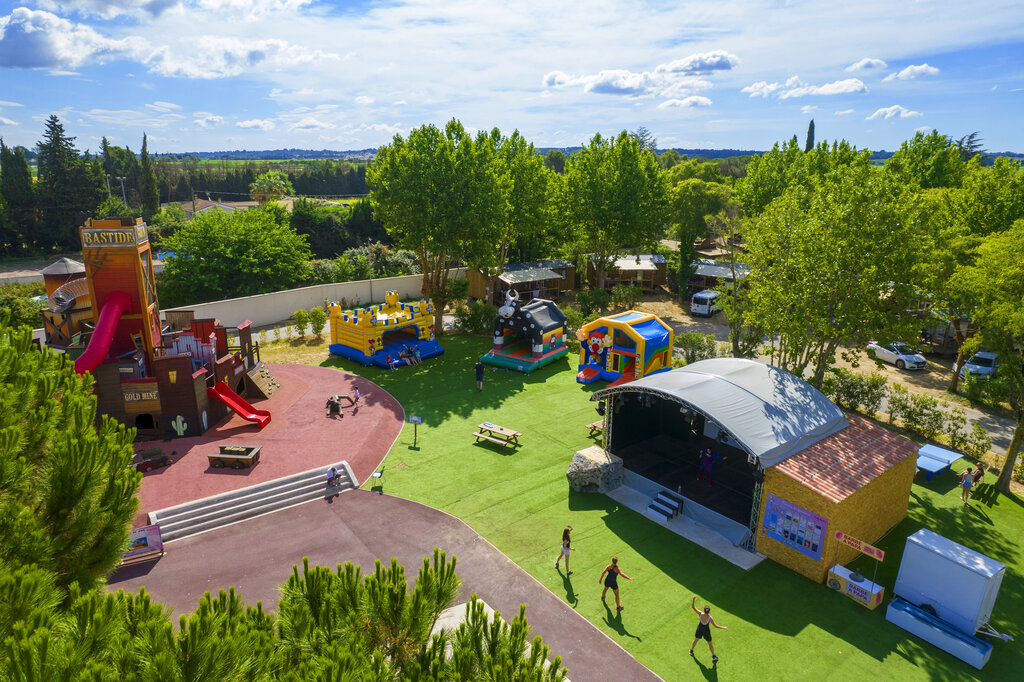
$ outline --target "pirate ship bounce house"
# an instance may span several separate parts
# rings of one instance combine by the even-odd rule
[[[505,303],[499,310],[494,320],[494,344],[492,350],[483,356],[482,362],[495,366],[528,373],[566,356],[568,352],[564,339],[565,315],[554,302],[543,299],[535,299],[524,305],[520,304],[518,291],[510,290],[506,293]]]

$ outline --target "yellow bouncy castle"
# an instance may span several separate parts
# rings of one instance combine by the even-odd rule
[[[397,291],[386,291],[383,304],[350,310],[343,310],[337,301],[329,305],[331,340],[329,349],[332,354],[350,358],[368,366],[372,364],[385,369],[408,365],[442,354],[445,350],[435,341],[433,320],[434,310],[432,299],[423,299],[415,303],[401,303]]]

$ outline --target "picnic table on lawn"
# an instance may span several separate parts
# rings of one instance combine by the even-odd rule
[[[603,418],[584,426],[589,429],[589,436],[594,436],[594,435],[603,431]]]
[[[921,447],[918,452],[917,463],[917,468],[925,472],[925,480],[930,481],[933,475],[938,474],[950,469],[952,463],[961,458],[961,454],[935,446],[935,445],[928,444]]]
[[[477,444],[482,439],[501,445],[503,447],[510,445],[519,445],[518,438],[522,433],[488,422],[482,422],[473,434],[476,438]]]

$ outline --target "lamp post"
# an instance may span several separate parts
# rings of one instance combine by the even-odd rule
[[[123,202],[127,207],[127,202],[124,184],[126,177],[122,176],[119,176],[114,179],[119,180],[121,185]]]

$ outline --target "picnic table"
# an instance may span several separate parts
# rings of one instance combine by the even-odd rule
[[[509,445],[519,445],[518,438],[523,434],[490,422],[482,422],[473,434],[476,438],[476,442],[479,443],[481,439],[495,443],[505,447]]]
[[[952,463],[961,458],[961,454],[935,446],[935,445],[928,444],[921,447],[918,452],[917,463],[917,469],[925,472],[925,480],[930,481],[933,475],[938,474],[950,469]]]
[[[589,436],[594,436],[594,435],[603,431],[603,418],[584,426],[589,429]]]

